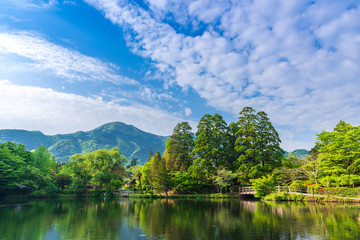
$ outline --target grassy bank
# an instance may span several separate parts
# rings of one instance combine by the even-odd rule
[[[263,198],[264,201],[285,201],[306,202],[322,202],[320,203],[327,202],[350,203],[360,203],[360,198],[343,197],[333,196],[319,196],[309,195],[291,194],[284,192],[280,192],[278,193],[272,193],[268,195]]]

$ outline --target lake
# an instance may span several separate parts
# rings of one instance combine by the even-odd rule
[[[49,239],[53,240],[62,239],[66,240],[73,239],[211,239],[324,239],[360,239],[360,205],[336,205],[330,204],[320,205],[285,202],[281,203],[250,201],[235,199],[186,200],[172,199],[141,200],[135,199],[105,200],[86,199],[66,200],[35,200],[19,204],[0,203],[0,239],[13,240]]]

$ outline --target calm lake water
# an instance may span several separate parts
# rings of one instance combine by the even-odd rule
[[[16,240],[47,239],[51,240],[62,239],[66,240],[73,239],[196,239],[340,239],[360,239],[360,205],[316,205],[296,203],[275,203],[252,201],[244,201],[236,199],[230,200],[138,200],[126,199],[105,201],[89,199],[81,200],[39,200],[21,204],[14,204],[10,205],[0,202],[0,239],[6,239]]]

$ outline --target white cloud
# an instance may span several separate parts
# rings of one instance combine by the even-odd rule
[[[36,87],[15,85],[6,80],[0,80],[0,125],[2,129],[16,129],[39,130],[47,134],[67,133],[82,130],[89,130],[107,122],[118,121],[133,125],[145,131],[161,135],[170,135],[177,123],[184,121],[180,118],[161,110],[139,105],[125,106],[112,102],[106,102],[99,98],[93,98],[59,92],[49,89]],[[195,123],[190,122],[193,127]]]
[[[65,48],[47,41],[43,38],[28,32],[6,32],[1,28],[0,35],[0,57],[18,56],[18,65],[34,69],[38,71],[50,71],[68,81],[107,81],[116,84],[125,84],[134,85],[139,84],[134,80],[118,74],[118,67],[113,64],[105,62],[95,58],[84,55],[76,51]]]
[[[46,9],[51,8],[57,5],[58,5],[58,0],[2,0],[2,4],[4,4],[8,6],[16,6],[17,8],[28,9],[37,9],[41,10],[42,9]],[[1,2],[0,4],[1,6]]]
[[[360,4],[352,1],[317,1],[313,4],[302,1],[284,1],[274,0],[265,2],[260,0],[250,1],[180,1],[176,4],[171,1],[148,1],[151,13],[127,1],[105,0],[100,1],[85,0],[91,5],[105,13],[105,17],[125,30],[128,35],[127,42],[135,53],[151,59],[165,77],[174,78],[177,84],[185,89],[191,87],[213,107],[236,114],[245,106],[249,105],[258,110],[263,110],[267,112],[275,124],[314,131],[329,130],[341,119],[359,125],[358,111],[360,113],[360,86],[359,82],[360,70]],[[203,32],[196,36],[187,35],[188,31],[180,31],[165,21],[168,15],[173,16],[172,21],[189,24],[196,28],[203,23]],[[176,8],[180,6],[181,16],[177,15]]]
[[[192,114],[192,110],[190,108],[186,108],[184,109],[185,115],[186,117],[187,115],[187,117],[191,115]]]

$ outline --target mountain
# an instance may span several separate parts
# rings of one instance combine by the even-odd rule
[[[305,158],[308,154],[308,150],[304,149],[297,149],[292,152],[297,158],[301,159]],[[290,152],[285,152],[285,157],[288,157]]]
[[[142,131],[131,125],[129,125],[119,122],[113,122],[111,123],[105,124],[93,130],[85,132],[81,131],[69,134],[61,134],[49,136],[37,131],[15,130],[0,130],[0,142],[3,143],[10,141],[17,142],[25,145],[28,150],[32,150],[42,145],[48,147],[50,152],[54,155],[57,161],[64,162],[68,160],[73,154],[79,153],[90,152],[99,149],[118,147],[123,155],[130,161],[132,158],[136,158],[140,159],[140,163],[144,164],[147,160],[150,151],[156,152],[157,151],[164,152],[167,138]]]

